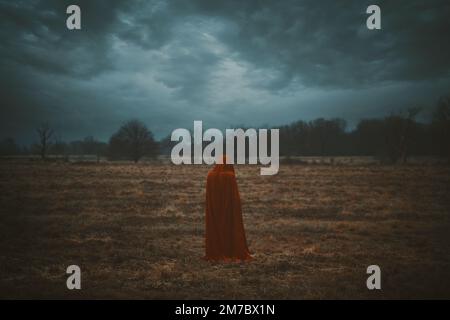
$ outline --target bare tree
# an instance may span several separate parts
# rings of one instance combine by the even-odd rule
[[[408,109],[406,113],[396,115],[392,114],[384,119],[384,127],[383,134],[385,138],[386,151],[387,155],[392,163],[396,163],[400,160],[406,164],[414,138],[414,132],[417,131],[417,124],[415,118],[422,108],[414,107]]]
[[[131,120],[122,125],[120,129],[111,137],[109,145],[110,149],[110,156],[114,158],[127,158],[131,159],[135,162],[138,162],[144,155],[153,156],[156,154],[157,146],[152,133],[145,125],[145,124],[138,120]]]
[[[81,143],[82,153],[84,154],[95,155],[98,163],[99,161],[100,163],[100,156],[105,153],[106,147],[106,143],[98,141],[92,136],[88,136],[84,138],[84,139]]]
[[[51,143],[51,140],[54,134],[54,130],[50,127],[48,123],[43,123],[37,130],[37,132],[39,140],[38,145],[40,153],[42,159],[45,159],[47,155],[48,150]]]
[[[436,149],[438,155],[447,158],[449,165],[450,163],[450,95],[448,96],[440,98],[433,114],[432,128],[433,136],[433,142]]]
[[[402,134],[400,142],[400,151],[402,162],[405,163],[407,162],[407,158],[409,154],[409,148],[411,143],[413,127],[415,123],[415,119],[421,110],[421,108],[419,107],[412,107],[407,110],[407,114],[405,119],[404,121],[404,125]]]

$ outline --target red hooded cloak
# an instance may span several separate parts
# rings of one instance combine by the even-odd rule
[[[205,239],[205,259],[209,260],[224,261],[242,261],[252,259],[248,250],[243,222],[242,215],[241,203],[233,165],[226,163],[226,157],[223,157],[223,164],[216,164],[214,168],[210,170],[207,177],[206,192],[205,222],[206,226]]]

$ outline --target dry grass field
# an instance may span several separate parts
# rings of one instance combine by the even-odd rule
[[[214,264],[203,260],[204,201],[207,166],[175,166],[167,164],[95,163],[75,163],[3,160],[0,164],[0,298],[182,298],[219,299],[223,298],[306,299],[353,298],[450,298],[450,168],[445,166],[317,165],[282,165],[277,176],[259,176],[259,166],[237,166],[236,170],[243,205],[244,219],[249,247],[256,259],[246,264]],[[366,267],[372,264],[380,265],[382,272],[382,290],[369,291],[366,287]],[[66,288],[66,266],[78,264],[82,271],[82,289],[70,291]]]

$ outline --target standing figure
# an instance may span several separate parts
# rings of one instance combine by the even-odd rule
[[[234,169],[232,164],[227,164],[226,156],[223,156],[222,164],[216,164],[214,168],[208,172],[206,190],[206,206],[205,210],[206,214],[205,221],[206,225],[205,240],[205,259],[216,261],[243,261],[252,259],[248,250],[243,222],[240,197],[236,180]]]

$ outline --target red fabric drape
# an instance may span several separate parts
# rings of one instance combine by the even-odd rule
[[[247,244],[242,216],[241,202],[233,166],[226,163],[226,158],[224,157],[223,164],[216,164],[214,168],[209,172],[207,178],[206,193],[205,222],[206,226],[205,239],[205,259],[217,261],[242,261],[252,259]]]

